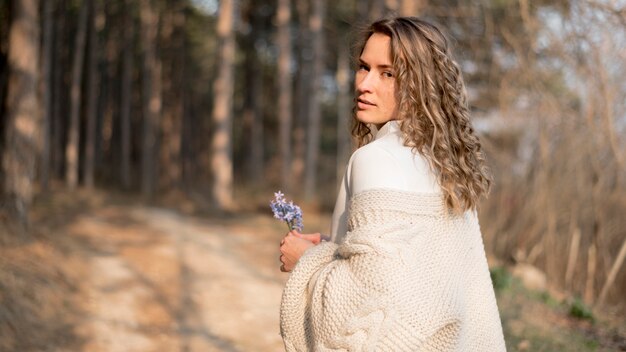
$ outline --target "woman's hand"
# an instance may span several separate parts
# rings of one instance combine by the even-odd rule
[[[315,245],[319,244],[321,242],[322,238],[322,237],[320,233],[308,234],[301,234],[294,230],[294,231],[291,232],[296,236],[307,240],[311,242]]]
[[[294,230],[287,233],[280,243],[280,251],[281,253],[280,260],[282,264],[280,269],[284,272],[291,272],[300,258],[307,249],[320,243],[321,239],[321,235],[319,233],[313,234],[301,234]]]

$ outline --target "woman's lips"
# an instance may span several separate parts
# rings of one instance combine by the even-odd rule
[[[358,108],[362,110],[373,106],[377,106],[375,104],[364,99],[359,98],[358,100],[357,98],[357,104]]]

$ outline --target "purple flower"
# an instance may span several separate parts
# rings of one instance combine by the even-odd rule
[[[284,195],[280,190],[274,193],[275,198],[270,202],[270,206],[276,219],[281,220],[286,222],[290,231],[295,229],[301,232],[303,228],[303,217],[302,212],[300,207],[296,205],[291,201],[287,202],[284,197]]]

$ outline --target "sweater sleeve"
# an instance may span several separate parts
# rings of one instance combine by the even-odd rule
[[[310,291],[315,284],[319,271],[329,266],[333,261],[338,245],[333,242],[323,242],[318,245],[309,249],[305,253],[299,260],[296,266],[290,276],[283,292],[280,311],[281,322],[280,325],[281,333],[287,351],[303,351],[302,346],[309,346],[313,343],[312,338],[311,324],[309,322],[310,318],[310,313],[313,297]]]

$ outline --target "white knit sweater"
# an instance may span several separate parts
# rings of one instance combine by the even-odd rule
[[[480,231],[475,213],[469,211],[462,216],[454,216],[445,209],[440,188],[426,161],[403,144],[403,138],[397,121],[389,121],[376,135],[374,141],[356,151],[351,158],[337,198],[331,229],[331,240],[309,249],[299,261],[285,287],[281,307],[281,330],[287,351],[501,351],[505,349],[499,316],[489,275]]]
[[[326,242],[312,248],[305,253],[290,276],[283,293],[281,308],[281,331],[287,351],[504,351],[505,347],[499,315],[488,269],[477,217],[474,212],[467,212],[461,217],[447,212],[440,195],[385,189],[372,189],[353,195],[350,203],[347,235],[342,243]]]

